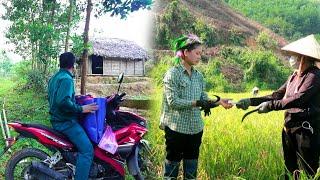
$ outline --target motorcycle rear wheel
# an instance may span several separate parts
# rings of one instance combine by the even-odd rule
[[[29,168],[31,164],[31,162],[36,160],[41,161],[45,160],[48,156],[44,151],[38,149],[32,148],[27,148],[21,150],[17,152],[11,157],[7,163],[5,171],[5,179],[8,180],[20,179],[29,180],[33,179],[31,175],[29,173]],[[27,165],[24,167],[19,167],[19,165]]]

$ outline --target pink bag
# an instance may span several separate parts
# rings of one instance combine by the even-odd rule
[[[115,135],[112,130],[110,126],[106,126],[105,132],[104,133],[98,145],[98,147],[99,147],[104,150],[112,154],[114,154],[117,150],[118,146]]]

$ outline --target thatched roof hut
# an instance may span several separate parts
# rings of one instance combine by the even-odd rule
[[[88,75],[117,75],[123,71],[127,76],[145,76],[145,70],[144,66],[145,62],[148,58],[147,52],[143,48],[134,43],[135,42],[114,38],[110,38],[108,39],[96,39],[91,41],[93,48],[93,53],[94,54],[90,55],[88,66]]]

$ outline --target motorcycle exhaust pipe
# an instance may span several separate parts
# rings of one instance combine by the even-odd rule
[[[64,175],[58,172],[57,172],[40,162],[35,162],[34,160],[31,164],[30,170],[30,174],[35,176],[36,178],[50,180],[64,180],[68,178],[64,176]]]

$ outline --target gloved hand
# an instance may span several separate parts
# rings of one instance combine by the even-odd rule
[[[266,101],[268,102],[264,102],[260,104],[257,108],[258,109],[258,113],[267,113],[271,111],[269,108],[269,102],[271,101]]]
[[[219,106],[218,102],[216,102],[212,100],[208,100],[208,104],[209,108],[214,108]]]
[[[199,107],[201,107],[203,109],[209,108],[210,110],[209,105],[210,105],[208,100],[197,100],[196,102],[196,106]]]
[[[245,110],[249,108],[247,107],[249,107],[251,103],[250,98],[242,98],[244,99],[240,99],[236,104],[236,106],[237,108]]]
[[[211,111],[209,107],[208,109],[202,109],[200,110],[204,110],[204,116],[207,117],[205,116],[210,116],[211,115]]]
[[[197,107],[201,107],[200,111],[201,110],[202,111],[203,110],[205,114],[205,116],[209,116],[211,113],[210,108],[215,108],[213,107],[219,106],[215,103],[213,102],[215,101],[207,100],[198,100],[197,102],[196,100],[196,105]]]

